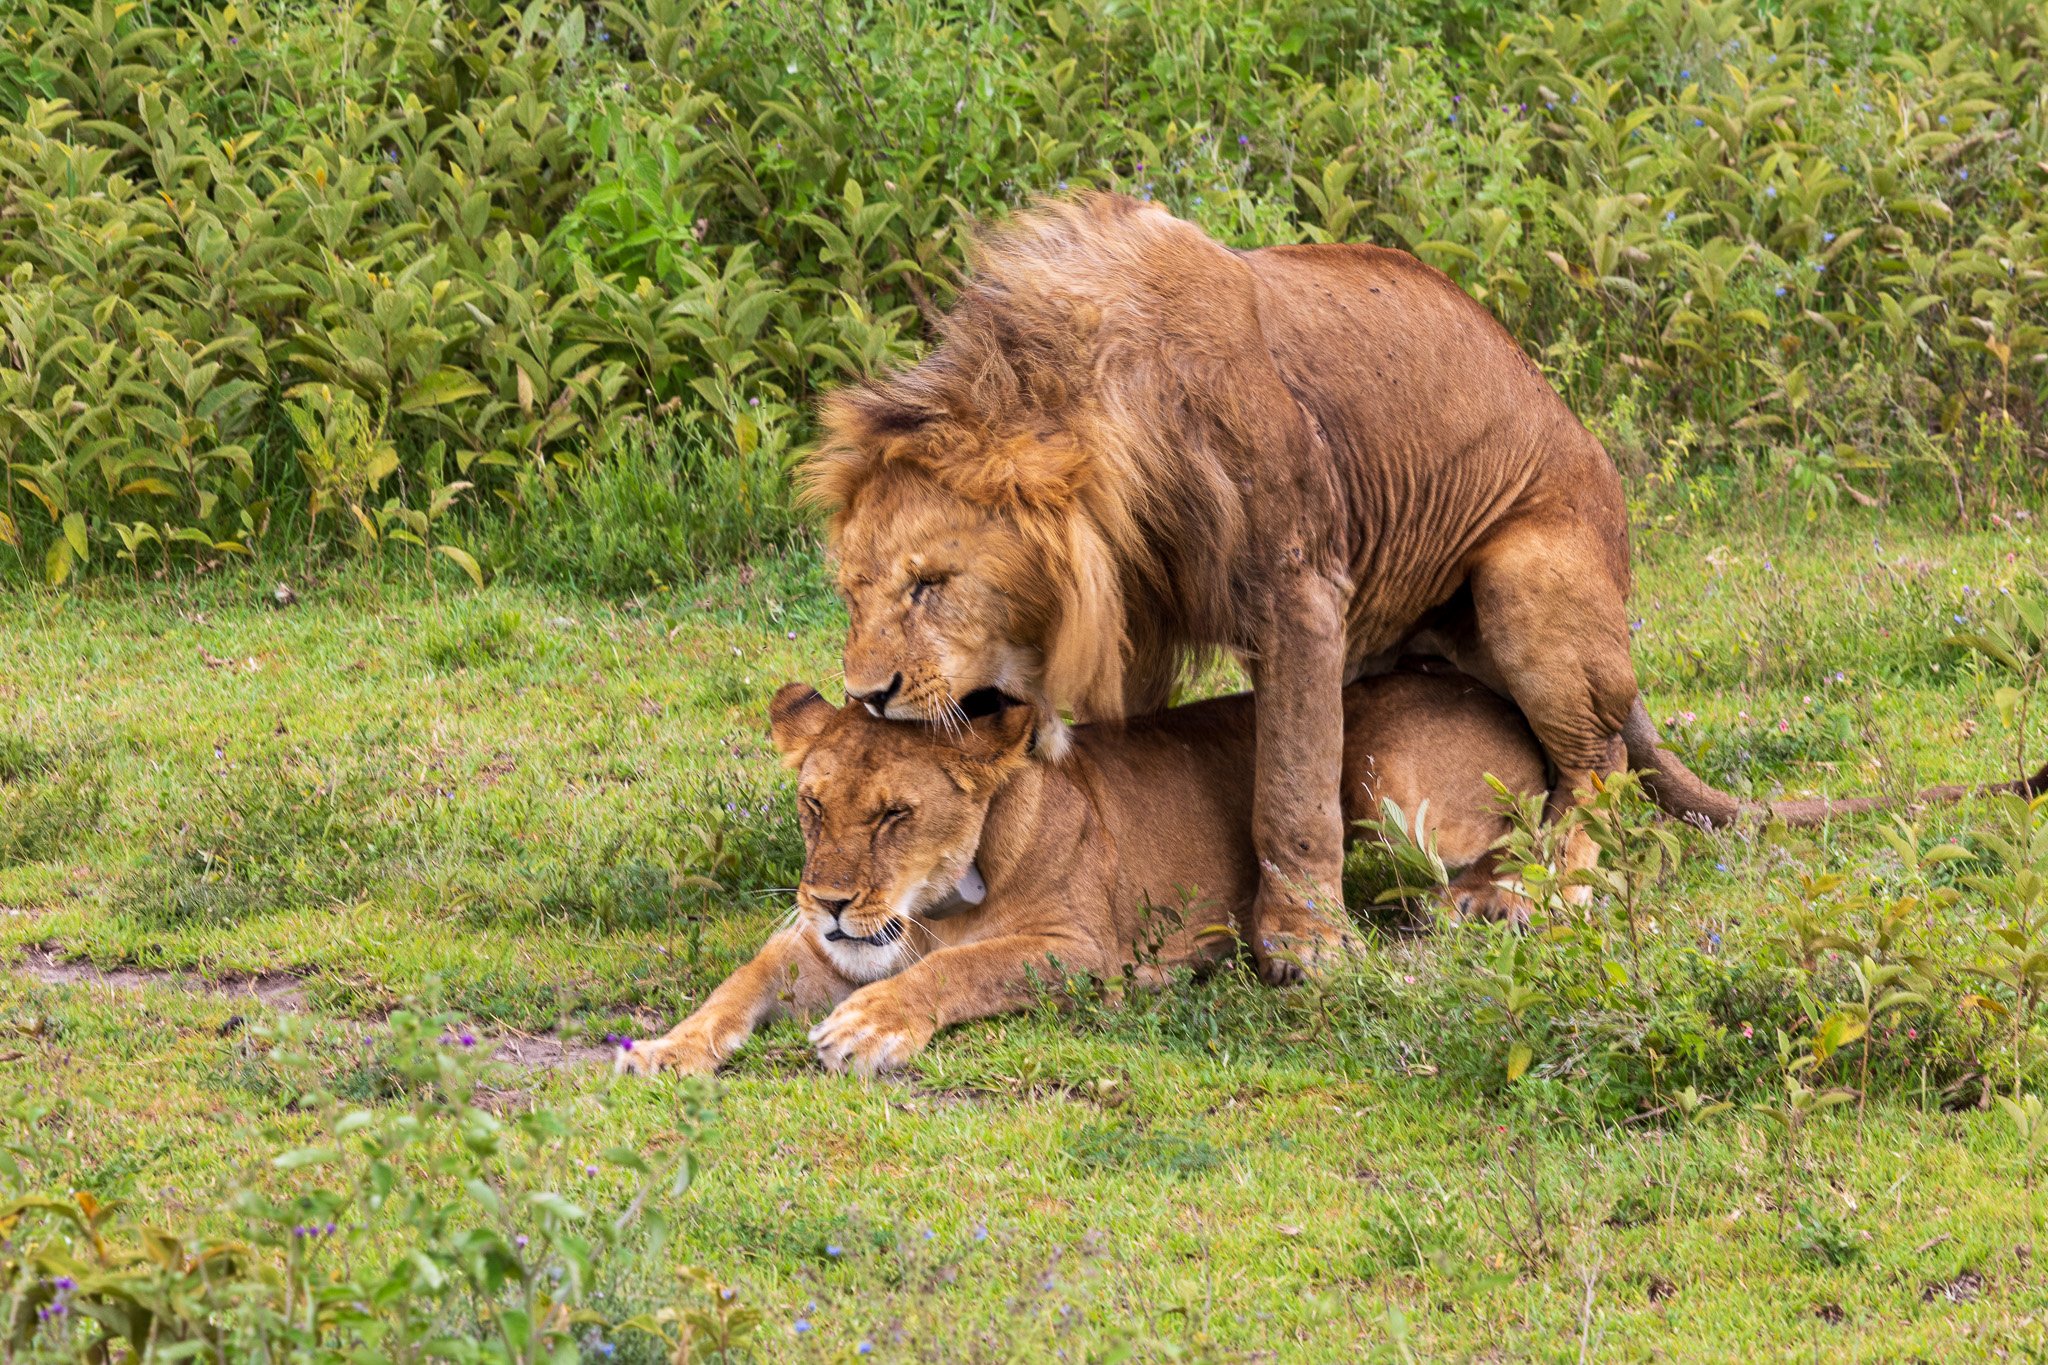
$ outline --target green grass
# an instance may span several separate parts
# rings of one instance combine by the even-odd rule
[[[1103,1359],[1120,1342],[1239,1358],[1949,1359],[2048,1351],[2048,1294],[2032,1259],[2048,1231],[2048,1198],[2024,1184],[2012,1127],[1996,1112],[1953,1112],[1902,1073],[1859,1120],[1852,1105],[1818,1119],[1797,1156],[1787,1236],[1779,1234],[1780,1147],[1748,1106],[1685,1128],[1552,1102],[1573,1077],[1507,1091],[1402,1026],[1404,991],[1437,989],[1452,966],[1448,939],[1389,942],[1367,977],[1282,996],[1235,972],[1115,1008],[1093,997],[943,1034],[904,1078],[870,1085],[820,1075],[796,1026],[771,1028],[728,1075],[664,1257],[627,1267],[620,1291],[648,1304],[673,1301],[669,1262],[710,1266],[765,1312],[756,1359],[834,1359],[869,1340],[881,1359]],[[317,1063],[336,1092],[381,1107],[397,1094],[374,1046],[384,1011],[425,991],[492,1034],[560,1032],[573,1040],[665,1028],[751,950],[785,908],[799,850],[762,711],[779,682],[833,677],[840,621],[813,556],[623,603],[500,584],[456,595],[358,572],[296,582],[297,605],[273,608],[266,581],[227,573],[133,592],[114,583],[0,600],[0,954],[45,944],[102,966],[302,977]],[[1653,707],[1713,771],[1766,791],[1870,792],[1893,770],[1927,781],[2004,776],[2014,751],[1985,678],[1941,639],[1988,594],[2031,577],[2043,555],[2034,532],[1943,534],[1857,515],[1815,529],[1715,529],[1640,537],[1637,654]],[[0,1075],[68,1104],[70,1184],[203,1226],[224,1190],[314,1131],[235,1015],[267,1019],[261,1002],[177,984],[52,983],[0,974]],[[1687,834],[1684,864],[1652,893],[1666,936],[1766,934],[1785,911],[1788,870],[1886,864],[1874,817],[1789,841]],[[678,1132],[679,1091],[582,1067],[511,1073],[505,1092],[579,1114],[609,1089],[605,1142],[658,1149]],[[1982,811],[1936,814],[1930,833],[1978,828]]]

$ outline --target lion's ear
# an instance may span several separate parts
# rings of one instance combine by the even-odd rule
[[[799,766],[812,745],[836,711],[812,686],[792,681],[780,688],[771,700],[769,706],[771,739],[789,767]]]

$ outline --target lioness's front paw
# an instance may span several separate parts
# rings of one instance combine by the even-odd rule
[[[819,1059],[830,1071],[853,1071],[866,1077],[903,1065],[926,1045],[935,1030],[928,1014],[911,1008],[883,987],[886,983],[868,987],[847,998],[810,1032],[809,1039],[816,1045]]]
[[[745,1042],[747,1030],[730,1022],[693,1016],[659,1039],[631,1041],[618,1047],[614,1070],[620,1074],[653,1075],[663,1070],[686,1075],[711,1075]]]

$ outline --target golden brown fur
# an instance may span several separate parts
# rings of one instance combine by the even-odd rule
[[[1150,983],[1159,968],[1215,961],[1243,934],[1256,887],[1250,773],[1255,730],[1251,697],[1239,695],[1177,708],[1143,720],[1079,729],[1067,763],[1031,762],[1033,716],[1020,705],[951,729],[876,719],[855,703],[836,709],[807,687],[791,683],[771,705],[775,743],[799,768],[806,860],[795,919],[669,1034],[621,1055],[622,1066],[707,1073],[729,1058],[756,1026],[780,1013],[829,1014],[812,1035],[827,1066],[869,1072],[903,1063],[945,1025],[1022,1007],[1040,983],[1069,970],[1113,977],[1130,964]],[[1506,824],[1484,779],[1490,773],[1518,792],[1545,789],[1543,756],[1513,707],[1468,678],[1404,674],[1381,675],[1346,688],[1343,802],[1347,826],[1391,800],[1423,825],[1449,866],[1480,864]],[[931,914],[977,861],[988,892],[981,904],[937,919]],[[827,940],[832,931],[881,943]]]
[[[1339,906],[1341,687],[1405,652],[1439,652],[1520,705],[1554,766],[1561,802],[1592,773],[1621,766],[1619,734],[1636,692],[1623,604],[1629,581],[1625,505],[1612,463],[1492,317],[1438,273],[1402,253],[1358,245],[1229,250],[1153,206],[1099,194],[1025,213],[980,243],[937,350],[913,370],[835,394],[824,407],[825,440],[803,470],[807,496],[832,510],[830,536],[851,621],[844,659],[848,691],[893,718],[942,718],[968,693],[988,686],[1085,719],[1149,713],[1165,704],[1189,656],[1221,648],[1245,658],[1260,696],[1254,843],[1262,869],[1255,941],[1269,980],[1292,979],[1292,962],[1340,940],[1343,927],[1308,908]],[[1480,903],[1497,897],[1483,877],[1468,889]]]

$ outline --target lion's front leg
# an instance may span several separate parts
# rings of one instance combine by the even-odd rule
[[[1322,970],[1355,945],[1341,893],[1344,840],[1341,794],[1343,757],[1344,587],[1326,576],[1301,567],[1275,590],[1260,639],[1256,673],[1257,744],[1252,834],[1260,866],[1260,883],[1252,911],[1250,939],[1262,977],[1273,985],[1291,984]]]
[[[908,970],[855,991],[809,1034],[821,1060],[830,1070],[870,1075],[902,1066],[921,1051],[939,1029],[968,1020],[1017,1011],[1032,1001],[1036,988],[1034,980],[1047,980],[1056,968],[1098,970],[1103,965],[1085,944],[1049,934],[1016,934],[934,951]]]
[[[759,1026],[784,1013],[808,1014],[837,1004],[851,993],[854,985],[825,958],[802,926],[795,926],[775,934],[752,959],[712,992],[700,1007],[662,1038],[640,1041],[618,1053],[618,1070],[649,1074],[668,1069],[687,1074],[711,1074],[728,1060]]]

